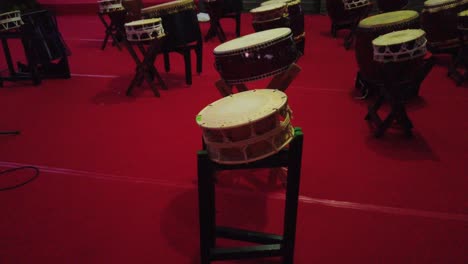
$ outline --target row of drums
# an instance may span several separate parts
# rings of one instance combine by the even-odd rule
[[[356,29],[356,43],[355,48],[356,54],[356,58],[360,71],[361,77],[369,82],[382,83],[382,76],[379,75],[378,67],[373,58],[373,52],[372,41],[379,36],[395,31],[407,29],[416,29],[420,28],[424,30],[426,34],[428,50],[434,53],[451,53],[457,50],[460,44],[458,28],[460,23],[466,23],[468,17],[462,11],[468,8],[468,0],[430,0],[425,2],[425,6],[420,15],[418,12],[411,10],[402,10],[383,13],[368,17],[360,21]]]

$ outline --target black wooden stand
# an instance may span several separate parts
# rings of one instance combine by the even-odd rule
[[[247,164],[237,165],[224,165],[216,163],[210,160],[207,151],[203,150],[198,152],[198,185],[199,207],[200,237],[200,242],[201,264],[208,264],[214,261],[243,259],[265,257],[282,257],[282,264],[293,264],[295,242],[297,213],[300,179],[303,139],[303,134],[300,128],[295,128],[295,135],[288,148],[282,150],[278,153],[265,159]],[[262,168],[276,168],[279,167],[287,167],[286,202],[284,216],[284,227],[282,235],[269,234],[253,231],[217,226],[215,216],[215,172],[223,170],[232,170]],[[222,248],[216,246],[216,238],[225,238],[229,239],[255,243],[260,245],[253,246]]]
[[[413,126],[406,112],[405,101],[404,95],[401,91],[406,88],[410,88],[410,83],[386,83],[380,90],[380,94],[374,104],[369,107],[368,112],[365,118],[375,126],[374,137],[381,137],[388,128],[395,122],[402,129],[406,136],[411,137],[412,135],[412,130]],[[385,119],[381,119],[377,112],[384,102],[388,102],[390,106],[390,112]]]
[[[112,42],[113,46],[117,46],[118,49],[121,50],[119,43],[121,39],[125,37],[125,35],[122,35],[126,12],[125,9],[121,11],[117,11],[109,13],[103,13],[97,12],[98,16],[105,28],[105,35],[101,49],[104,50],[107,44],[109,37],[114,41]],[[110,23],[106,22],[106,15],[109,19]]]
[[[302,69],[296,63],[292,63],[286,71],[282,73],[275,75],[269,83],[266,88],[269,89],[275,89],[280,90],[284,92],[289,86],[292,82],[297,76]],[[227,84],[223,79],[221,79],[217,81],[216,80],[215,85],[223,97],[231,95],[233,92],[233,88],[236,87],[237,91],[240,92],[246,91],[248,90],[247,86],[243,83],[232,85]]]
[[[162,39],[157,39],[150,41],[146,44],[150,45],[146,49],[143,42],[135,42],[134,46],[128,40],[124,39],[123,42],[125,46],[134,60],[136,64],[136,70],[135,75],[130,84],[126,92],[127,96],[130,96],[133,90],[136,85],[141,86],[144,80],[150,85],[153,92],[156,97],[160,97],[160,94],[155,85],[153,81],[156,78],[161,86],[162,89],[167,89],[167,88],[159,73],[155,67],[154,62],[157,54],[160,49]],[[135,45],[140,51],[143,57],[142,60],[134,50]]]
[[[452,56],[452,62],[449,67],[447,75],[455,81],[457,86],[460,86],[468,77],[468,44],[467,46],[468,38],[468,29],[458,28],[459,32],[459,37],[461,45],[457,52]],[[458,69],[460,66],[464,72],[460,72]]]
[[[20,72],[22,71],[16,71],[14,66],[13,61],[9,47],[8,42],[9,39],[21,39],[25,43],[29,43],[29,41],[24,41],[26,37],[21,31],[18,30],[13,32],[1,32],[0,36],[4,53],[8,68],[9,76],[0,77],[0,87],[3,87],[3,81],[11,81],[32,80],[34,85],[39,85],[41,82],[41,78],[38,71],[37,64],[34,60],[34,56],[32,54],[32,47],[25,47],[25,53],[27,61],[29,67],[28,71]]]

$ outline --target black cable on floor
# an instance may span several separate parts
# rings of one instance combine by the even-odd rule
[[[33,166],[21,166],[23,167],[19,167],[5,170],[4,171],[0,171],[0,176],[4,176],[5,175],[16,171],[29,169],[34,171],[34,175],[29,179],[24,182],[11,186],[0,188],[0,191],[6,191],[15,189],[25,185],[31,182],[36,179],[39,175],[40,172],[38,168]]]

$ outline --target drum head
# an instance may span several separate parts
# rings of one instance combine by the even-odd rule
[[[283,38],[291,34],[291,28],[274,28],[276,29],[267,30],[259,32],[246,35],[229,41],[222,44],[218,46],[214,49],[214,54],[217,55],[227,54],[238,51],[244,49],[253,47],[260,44],[272,41]]]
[[[364,28],[371,28],[391,25],[397,23],[409,21],[414,19],[419,16],[418,12],[410,10],[403,10],[399,11],[396,11],[384,13],[372,16],[364,19],[359,22],[359,27]]]
[[[160,23],[161,21],[161,19],[159,18],[153,18],[149,19],[146,19],[133,21],[125,24],[126,27],[140,26],[142,25],[156,23]]]
[[[287,103],[287,95],[279,90],[265,89],[253,90],[237,93],[214,102],[206,107],[196,116],[196,121],[200,127],[207,128],[218,128],[223,129],[232,128],[251,123],[266,117],[274,113],[281,108]]]
[[[443,5],[448,4],[455,3],[459,1],[457,0],[427,0],[429,1],[425,1],[424,4],[425,7],[431,7]]]
[[[261,6],[273,4],[282,3],[290,5],[291,4],[296,3],[300,3],[300,0],[270,0],[268,1],[263,2],[262,1]]]
[[[405,30],[397,31],[382,35],[373,40],[372,43],[375,46],[388,46],[406,43],[412,41],[413,41],[422,37],[426,34],[425,33],[424,31],[420,29],[409,29]]]
[[[258,13],[265,12],[282,8],[286,5],[285,4],[280,2],[276,2],[278,3],[273,3],[269,5],[260,6],[249,11],[252,13]]]
[[[194,3],[193,0],[175,0],[177,1],[173,1],[160,4],[156,5],[141,9],[142,14],[149,13],[160,10],[166,10],[175,8],[179,6],[183,6],[185,5]]]
[[[466,10],[461,12],[457,15],[461,17],[468,16],[468,10]]]

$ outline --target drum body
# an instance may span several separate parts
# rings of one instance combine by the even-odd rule
[[[125,24],[125,28],[128,41],[148,41],[161,38],[165,35],[163,27],[160,18],[149,19],[139,20],[128,23]]]
[[[109,13],[117,11],[121,11],[124,10],[124,6],[122,4],[122,0],[101,0],[99,1],[98,2],[99,8],[99,12],[104,14],[105,13]]]
[[[47,9],[23,14],[22,19],[24,22],[22,29],[26,36],[32,36],[24,41],[24,47],[34,47],[32,52],[35,57],[35,61],[45,64],[47,64],[54,60],[65,57],[70,55],[70,52],[59,31],[55,16],[53,16]]]
[[[359,67],[361,77],[367,81],[375,83],[381,83],[383,80],[378,70],[376,62],[373,59],[373,50],[372,41],[379,36],[393,31],[397,31],[405,29],[419,28],[419,16],[416,11],[408,10],[402,10],[375,15],[362,20],[359,24],[356,30],[356,37],[355,52],[357,63]]]
[[[142,9],[141,11],[143,18],[161,18],[162,20],[163,27],[167,35],[163,49],[168,50],[197,41],[201,41],[201,33],[193,0],[178,0]]]
[[[218,46],[214,49],[215,63],[215,67],[224,81],[229,84],[237,84],[255,80],[261,79],[281,73],[287,70],[291,64],[297,60],[299,54],[292,36],[292,31],[288,28],[278,28],[267,30],[247,35],[241,37],[224,43]]]
[[[355,19],[357,19],[361,14],[363,8],[367,7],[370,3],[368,0],[363,0],[354,2],[350,0],[326,0],[326,6],[328,14],[332,22],[336,25],[345,25],[353,23]]]
[[[287,103],[287,98],[286,94],[278,90],[265,89],[242,92],[225,97],[207,106],[197,115],[196,120],[203,132],[203,137],[209,156],[213,161],[224,164],[239,164],[252,162],[273,155],[286,146],[292,139],[294,135],[294,130],[291,123],[291,112]]]
[[[377,4],[380,11],[383,12],[388,12],[400,10],[404,8],[408,5],[408,0],[377,0]]]
[[[272,0],[261,3],[261,6],[278,3],[282,3],[286,4],[287,8],[287,11],[289,19],[289,26],[291,29],[295,40],[302,37],[303,38],[305,33],[304,28],[304,14],[302,6],[300,0]]]
[[[9,30],[21,27],[24,23],[21,18],[21,14],[19,10],[10,12],[0,14],[0,32]]]
[[[441,52],[448,51],[459,46],[459,42],[457,28],[457,14],[461,11],[460,8],[462,8],[461,1],[457,0],[429,0],[424,3],[424,7],[421,14],[421,26],[426,31],[428,43],[428,49],[434,52]]]
[[[130,22],[141,19],[141,11],[143,7],[143,5],[142,0],[122,0],[122,4],[126,11],[126,17],[125,21]]]
[[[457,15],[457,26],[458,30],[468,31],[468,10],[465,10],[461,12]]]
[[[425,37],[425,32],[420,29],[408,29],[406,30],[396,31],[382,35],[373,40],[374,59],[377,63],[378,67],[387,83],[400,83],[410,81],[420,74],[424,64],[423,60],[426,53],[426,45],[427,41]]]
[[[280,3],[276,3],[274,4],[266,5],[255,8],[250,11],[252,18],[252,26],[256,32],[276,28],[285,27],[289,27],[289,20],[287,8],[286,4]]]

